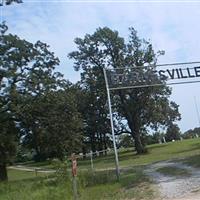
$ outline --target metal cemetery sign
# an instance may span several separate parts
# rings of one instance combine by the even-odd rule
[[[161,85],[165,83],[168,85],[188,83],[200,82],[200,62],[194,62],[190,63],[185,63],[169,64],[153,66],[143,67],[132,67],[126,68],[106,69],[106,73],[108,84],[110,90],[130,88],[135,88],[152,86]]]
[[[119,165],[118,155],[115,138],[114,127],[112,112],[112,108],[110,94],[110,90],[115,90],[133,88],[140,88],[154,86],[160,86],[164,84],[171,85],[176,84],[191,83],[200,82],[200,62],[192,62],[190,63],[180,63],[160,65],[155,66],[155,65],[144,67],[145,66],[137,67],[116,68],[114,69],[103,69],[107,92],[109,109],[110,119],[112,134],[115,157],[116,171],[117,179],[119,179],[120,172]]]

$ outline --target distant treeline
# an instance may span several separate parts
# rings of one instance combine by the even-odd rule
[[[193,129],[190,129],[182,134],[183,138],[187,139],[196,137],[200,137],[200,127],[197,127]]]

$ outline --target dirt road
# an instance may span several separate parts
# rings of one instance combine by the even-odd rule
[[[35,171],[43,173],[54,173],[57,171],[55,170],[49,169],[45,169],[32,167],[28,167],[21,165],[14,165],[16,166],[11,166],[7,168],[12,169],[24,171],[36,172]]]
[[[150,176],[155,185],[156,188],[158,188],[160,194],[160,199],[165,200],[200,200],[200,171],[196,168],[186,165],[180,162],[172,161],[162,161],[164,162],[159,162],[148,166],[145,170],[145,173],[149,176]],[[160,173],[156,170],[164,167],[173,167],[182,169],[187,170],[187,172],[191,175],[187,176],[175,176],[165,175],[161,173]]]

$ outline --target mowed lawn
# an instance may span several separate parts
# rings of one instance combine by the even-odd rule
[[[157,144],[148,146],[149,154],[142,155],[138,155],[130,149],[119,150],[119,162],[121,170],[121,175],[119,183],[116,181],[115,172],[114,170],[115,166],[114,154],[111,152],[109,155],[100,157],[93,159],[95,172],[93,174],[91,171],[90,159],[83,160],[79,159],[78,162],[78,175],[77,179],[78,183],[78,194],[80,200],[88,200],[93,199],[106,200],[129,199],[136,200],[143,199],[147,200],[155,199],[156,192],[152,185],[150,180],[143,173],[143,166],[162,160],[175,159],[181,159],[200,168],[200,139],[196,138],[197,139],[192,139],[168,143],[166,144]],[[9,179],[9,183],[0,183],[0,200],[46,200],[57,200],[61,199],[68,200],[73,199],[73,196],[71,180],[70,164],[68,161],[68,170],[63,178],[61,174],[48,175],[39,173],[37,175],[33,172],[26,172],[8,169]],[[55,168],[55,166],[50,162],[37,163],[29,162],[25,166],[39,167],[44,168]]]
[[[148,148],[148,153],[143,155],[137,155],[135,151],[133,149],[129,149],[119,150],[119,164],[121,168],[129,167],[134,166],[151,164],[151,163],[164,160],[173,159],[178,159],[188,157],[195,155],[200,155],[200,138],[197,138],[193,139],[189,139],[180,141],[165,143],[167,144],[159,144],[149,145]],[[114,153],[110,153],[109,155],[101,157],[96,158],[93,160],[94,168],[98,170],[99,169],[105,169],[114,168],[115,166],[115,160]],[[79,169],[87,169],[89,168],[91,164],[90,159],[84,160],[79,159],[78,165],[79,164]]]

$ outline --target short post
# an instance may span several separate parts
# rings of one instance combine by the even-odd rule
[[[77,182],[76,178],[77,174],[77,160],[75,155],[74,152],[71,156],[72,166],[72,178],[73,190],[73,194],[74,200],[77,200],[78,199],[77,186]]]

